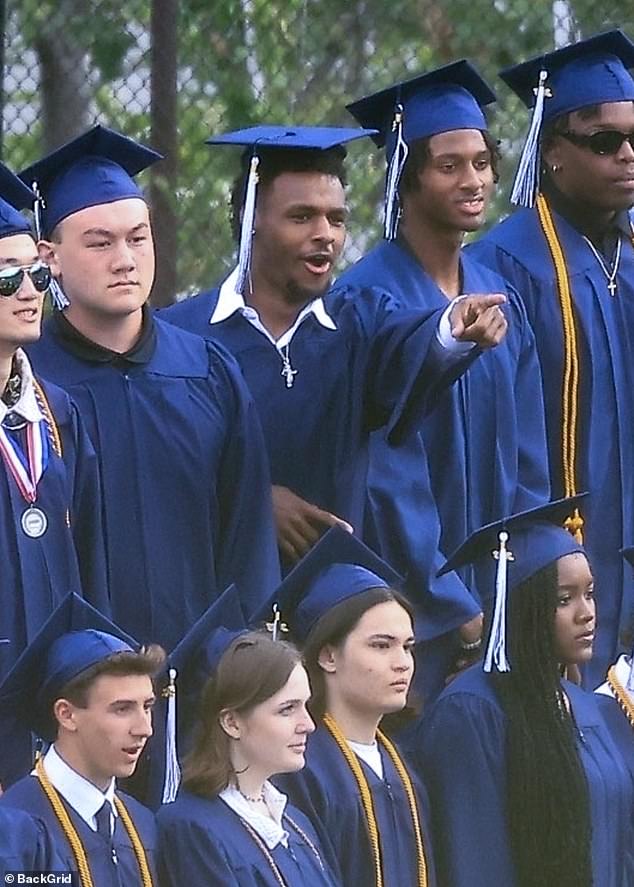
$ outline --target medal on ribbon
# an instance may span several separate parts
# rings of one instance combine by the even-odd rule
[[[24,432],[26,447],[26,454],[17,440],[0,425],[0,452],[7,469],[14,480],[23,498],[28,504],[20,519],[23,532],[30,538],[39,538],[46,532],[48,521],[45,512],[35,505],[37,494],[37,486],[48,463],[49,447],[48,437],[44,421],[28,422]]]

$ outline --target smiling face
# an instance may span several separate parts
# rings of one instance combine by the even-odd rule
[[[20,287],[14,295],[0,298],[0,357],[10,357],[18,347],[37,341],[40,335],[44,293],[38,293],[34,287],[29,274],[25,273]],[[27,234],[18,234],[0,239],[0,270],[11,267],[29,267],[38,262],[38,252],[34,240]]]
[[[336,697],[338,709],[343,708],[361,715],[369,720],[380,719],[383,715],[399,711],[405,707],[414,669],[413,651],[414,639],[412,620],[406,610],[396,601],[385,601],[369,608],[339,646],[327,645],[320,652],[318,661],[325,674],[327,711]]]
[[[126,316],[139,310],[148,299],[154,278],[155,266],[154,248],[147,204],[140,198],[129,198],[80,210],[62,221],[58,227],[58,239],[40,243],[42,258],[49,263],[54,276],[60,279],[71,306],[68,314],[79,313],[94,319]]]
[[[477,130],[457,130],[431,136],[428,145],[428,155],[417,175],[417,187],[406,192],[403,199],[405,218],[415,217],[416,224],[434,230],[440,229],[453,233],[477,231],[484,222],[494,185],[494,174],[491,161],[491,153],[481,132]]]
[[[301,664],[297,664],[283,687],[268,699],[244,713],[235,712],[222,716],[228,725],[226,729],[234,740],[232,744],[232,757],[234,768],[238,773],[248,768],[250,781],[261,782],[276,774],[296,771],[304,767],[307,736],[316,729],[306,707],[311,694],[307,673]]]
[[[330,286],[335,263],[340,255],[345,241],[347,212],[343,185],[335,175],[318,172],[284,172],[277,176],[267,186],[260,189],[258,194],[252,264],[253,286],[255,293],[262,283],[283,295],[288,301],[303,304],[323,295]]]
[[[89,688],[85,707],[60,698],[54,704],[54,712],[60,725],[56,744],[65,760],[87,779],[100,788],[105,788],[113,777],[122,778],[131,776],[135,769],[140,755],[148,739],[152,734],[152,711],[155,700],[151,679],[146,675],[121,676],[104,674],[97,677]]]
[[[556,172],[549,172],[550,177],[558,189],[569,198],[583,207],[595,208],[602,211],[618,212],[634,205],[634,149],[625,139],[616,154],[597,155],[588,148],[573,144],[562,136],[554,133],[544,149],[544,158],[547,168],[556,167]],[[629,101],[597,105],[590,117],[582,111],[570,113],[566,127],[570,132],[581,135],[589,135],[605,130],[616,130],[626,134],[634,133],[634,102]]]
[[[596,610],[594,598],[594,582],[587,559],[582,553],[573,553],[561,558],[557,561],[558,586],[557,591],[557,605],[555,615],[555,644],[558,661],[568,665],[585,663],[592,658],[596,621]]]

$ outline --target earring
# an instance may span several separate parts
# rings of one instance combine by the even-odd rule
[[[551,167],[551,172],[554,173],[555,173],[561,170],[561,166],[556,164],[553,164]]]

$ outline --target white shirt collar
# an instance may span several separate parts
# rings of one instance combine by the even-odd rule
[[[316,320],[324,327],[331,330],[337,330],[335,322],[327,312],[322,298],[315,299],[303,308],[292,327],[276,342],[263,326],[256,310],[246,304],[242,295],[236,291],[235,286],[239,270],[235,268],[224,281],[220,287],[217,303],[210,319],[209,323],[214,324],[222,321],[239,311],[255,326],[266,334],[268,338],[278,346],[282,346],[288,342],[301,323],[308,315],[313,314]]]
[[[619,682],[624,689],[633,704],[634,704],[634,691],[627,688],[631,681],[631,671],[634,666],[627,655],[621,655],[614,666],[616,677]],[[607,682],[606,682],[594,691],[599,694],[614,697],[613,693]]]
[[[44,418],[36,399],[33,381],[33,373],[28,359],[23,349],[18,349],[15,354],[15,359],[21,379],[21,387],[19,399],[11,409],[0,399],[0,423],[4,420],[8,412],[16,413],[31,423],[38,422]]]
[[[234,786],[228,786],[218,796],[237,814],[249,824],[264,842],[269,850],[273,850],[279,843],[288,846],[288,831],[282,826],[282,818],[287,802],[287,797],[267,781],[263,788],[265,800],[271,815],[270,817],[257,811]]]
[[[43,766],[46,774],[53,786],[59,793],[87,824],[93,831],[97,830],[95,815],[101,808],[106,800],[110,803],[113,816],[118,815],[114,802],[115,794],[115,781],[113,777],[105,792],[103,792],[73,769],[61,758],[52,744],[43,758]]]

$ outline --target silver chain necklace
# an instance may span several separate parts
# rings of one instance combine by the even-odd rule
[[[618,237],[614,258],[611,270],[606,263],[603,257],[590,240],[585,235],[583,238],[596,258],[606,277],[608,282],[607,286],[610,296],[615,296],[617,289],[616,276],[618,272],[620,263],[622,246],[622,239],[620,234]]]

